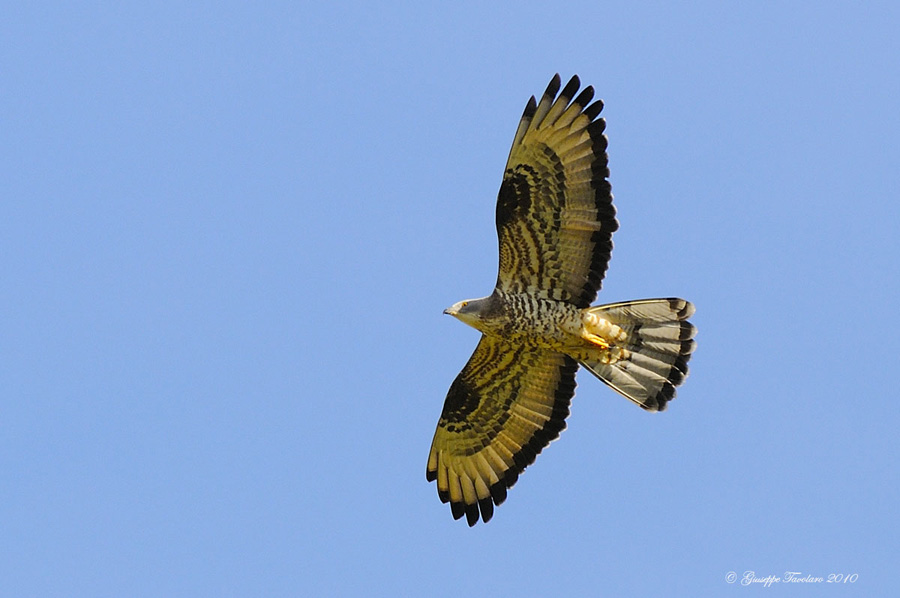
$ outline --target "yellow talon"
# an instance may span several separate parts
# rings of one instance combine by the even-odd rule
[[[604,339],[596,335],[588,333],[583,336],[590,342],[605,350],[610,348],[610,344]]]

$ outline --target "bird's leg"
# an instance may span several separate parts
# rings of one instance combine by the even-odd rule
[[[583,314],[582,319],[583,325],[581,337],[602,349],[606,350],[617,343],[624,343],[627,339],[627,335],[624,330],[618,326],[594,314],[588,312]]]
[[[594,334],[585,331],[581,336],[585,339],[604,350],[609,349],[610,345],[606,340]]]

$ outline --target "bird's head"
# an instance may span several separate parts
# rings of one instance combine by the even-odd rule
[[[485,306],[487,297],[482,299],[471,299],[458,302],[449,308],[445,309],[443,313],[453,316],[465,323],[477,329],[481,329]]]

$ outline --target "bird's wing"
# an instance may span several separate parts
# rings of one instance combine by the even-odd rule
[[[559,95],[560,79],[556,74],[538,103],[533,97],[529,100],[516,133],[498,196],[496,215],[500,255],[497,289],[510,293],[529,293],[543,297],[570,302],[585,308],[595,299],[608,265],[612,248],[612,233],[618,228],[608,176],[606,148],[605,121],[597,118],[603,106],[600,100],[590,104],[594,90],[589,85],[572,101],[580,85],[577,76],[572,78]]]
[[[575,386],[576,362],[568,356],[524,343],[512,344],[496,337],[482,336],[477,348],[449,390],[433,441],[428,461],[426,476],[429,481],[436,481],[441,502],[450,502],[452,514],[456,520],[465,514],[470,527],[478,521],[479,514],[486,523],[493,515],[493,506],[505,501],[507,491],[517,480],[518,476],[564,428]]]

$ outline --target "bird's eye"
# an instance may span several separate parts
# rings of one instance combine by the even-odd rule
[[[467,306],[468,305],[468,301],[464,301],[463,303],[462,301],[462,306],[460,307],[464,307],[463,308]]]

